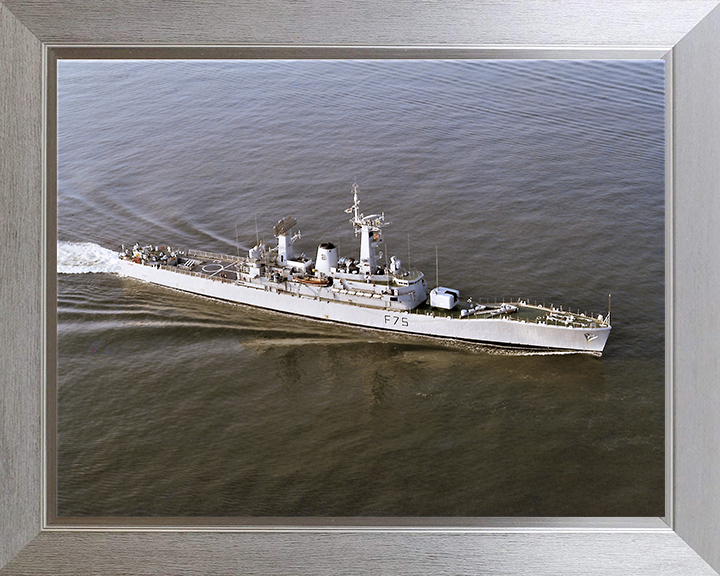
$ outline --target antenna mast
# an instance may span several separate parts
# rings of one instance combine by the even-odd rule
[[[410,264],[410,233],[411,232],[407,231],[407,242],[408,240],[407,248],[408,256],[407,261],[407,265],[406,269],[409,270],[411,269]]]
[[[438,247],[436,244],[436,287],[439,287],[439,264],[438,251]]]
[[[235,223],[235,227],[236,243],[236,254],[239,260],[239,244],[237,228],[237,223]]]
[[[383,254],[381,251],[378,255],[377,247],[383,242],[382,237],[382,228],[390,222],[385,222],[385,217],[384,213],[378,214],[373,214],[365,216],[359,209],[360,203],[358,196],[358,188],[355,182],[352,187],[353,195],[353,205],[344,211],[352,216],[349,222],[353,225],[355,236],[361,235],[360,256],[360,271],[367,275],[372,275],[376,273],[378,257],[382,258]]]

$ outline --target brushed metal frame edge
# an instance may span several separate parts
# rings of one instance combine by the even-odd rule
[[[673,54],[670,50],[663,58],[665,62],[665,423],[665,489],[666,493],[664,522],[674,530],[674,509],[675,505],[674,492],[675,479],[674,472],[674,385],[675,381],[673,356],[674,346],[674,283],[675,279],[674,268],[674,206],[673,202],[675,189],[674,172],[674,132],[673,128],[674,76],[674,63]]]
[[[57,82],[48,80],[56,75],[56,61],[50,57],[48,50],[43,45],[43,100],[44,104],[42,133],[43,137],[43,160],[44,172],[42,176],[43,186],[43,271],[44,275],[42,316],[43,328],[43,356],[42,435],[42,449],[43,467],[42,472],[43,492],[42,499],[43,529],[48,527],[49,510],[56,504],[56,449],[50,443],[56,439],[57,386],[57,305],[56,270],[50,270],[48,263],[57,259],[57,194],[56,91]]]
[[[672,46],[617,46],[613,47],[599,46],[569,46],[557,47],[458,45],[377,46],[249,44],[217,45],[120,44],[106,44],[102,45],[49,43],[43,45],[46,52],[56,52],[58,59],[141,59],[146,57],[168,59],[283,59],[287,60],[300,59],[435,59],[564,59],[659,59],[672,50]]]

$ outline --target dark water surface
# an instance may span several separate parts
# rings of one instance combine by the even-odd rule
[[[664,512],[664,69],[658,61],[120,61],[58,62],[58,512],[60,516],[661,516]],[[476,297],[525,298],[605,314],[611,292],[613,328],[604,356],[520,354],[315,322],[210,300],[119,277],[113,270],[121,239],[230,253],[247,249],[255,243],[256,218],[260,237],[272,241],[272,224],[287,214],[296,216],[303,236],[297,247],[312,257],[319,241],[334,241],[342,254],[357,256],[358,245],[346,216],[354,180],[359,184],[364,213],[386,211],[386,251],[423,270],[434,285],[437,244],[441,283]]]

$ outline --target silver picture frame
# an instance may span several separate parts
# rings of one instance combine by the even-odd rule
[[[713,300],[720,287],[720,267],[715,256],[720,233],[711,216],[718,208],[720,128],[720,11],[715,0],[568,2],[509,0],[505,2],[462,0],[452,5],[413,1],[359,3],[312,1],[300,4],[251,0],[239,3],[98,2],[37,3],[30,0],[0,0],[0,239],[3,250],[0,260],[0,360],[0,574],[197,573],[282,573],[315,574],[361,573],[602,574],[716,574],[720,567],[720,387],[715,385],[719,374],[720,340],[715,335],[720,313]],[[662,518],[377,519],[354,522],[327,519],[297,524],[275,520],[256,525],[113,525],[59,526],[48,512],[49,454],[46,438],[55,423],[47,418],[52,398],[44,394],[53,340],[46,329],[56,310],[49,279],[55,265],[53,243],[48,241],[48,223],[53,221],[48,182],[54,160],[47,130],[54,102],[46,81],[54,49],[142,51],[150,46],[207,50],[222,47],[267,54],[300,50],[340,54],[348,50],[395,50],[407,57],[454,57],[472,50],[476,57],[551,58],[662,58],[666,61],[666,379],[666,515]]]

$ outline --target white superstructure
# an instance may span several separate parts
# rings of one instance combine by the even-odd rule
[[[158,245],[124,247],[120,256],[121,274],[176,289],[228,301],[319,319],[366,327],[437,337],[459,339],[496,345],[582,352],[601,355],[611,329],[609,317],[596,317],[531,304],[525,301],[481,305],[462,300],[458,291],[451,288],[435,287],[428,298],[427,283],[422,272],[404,269],[398,259],[392,257],[386,266],[378,262],[383,227],[387,225],[384,214],[365,216],[360,212],[357,186],[353,186],[353,206],[346,210],[360,240],[359,259],[338,256],[338,248],[328,241],[318,245],[316,261],[294,255],[293,244],[301,236],[292,232],[297,223],[291,216],[280,220],[273,230],[278,244],[270,250],[260,242],[243,257],[195,251],[181,251]]]

